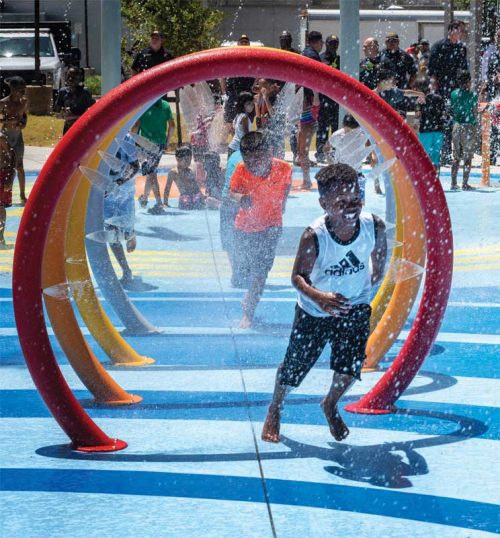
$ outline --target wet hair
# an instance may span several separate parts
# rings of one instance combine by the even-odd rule
[[[204,161],[204,166],[207,168],[212,168],[212,167],[216,168],[220,167],[220,156],[217,152],[211,151],[209,151],[205,153],[203,157]]]
[[[392,70],[381,68],[380,67],[377,71],[377,82],[379,83],[391,79],[395,78],[395,74]]]
[[[352,129],[355,129],[359,127],[359,124],[355,118],[350,114],[346,114],[343,119],[342,124],[344,127],[348,127]]]
[[[240,92],[238,96],[238,97],[236,105],[236,113],[238,114],[245,113],[245,104],[248,102],[254,102],[254,97],[252,93],[248,92]]]
[[[340,192],[351,191],[355,189],[359,189],[358,174],[352,167],[346,164],[339,163],[326,166],[319,171],[315,177],[318,185],[318,189],[320,197],[324,197],[333,192]]]
[[[240,151],[243,157],[251,154],[257,151],[264,151],[269,149],[269,145],[266,135],[261,131],[252,131],[247,133],[241,138],[240,145]]]
[[[307,40],[308,43],[314,43],[322,40],[323,38],[321,32],[316,31],[312,31],[308,33]]]
[[[452,20],[448,25],[448,32],[453,32],[451,31],[457,30],[465,26],[465,23],[462,21],[456,20]]]
[[[26,87],[26,83],[24,79],[22,77],[18,76],[13,76],[11,77],[6,79],[5,81],[11,90],[15,90],[19,89],[24,88]]]
[[[178,158],[192,157],[192,149],[188,146],[182,146],[175,149],[175,157]]]
[[[416,79],[415,84],[417,90],[421,92],[426,94],[429,93],[430,77],[426,76],[421,76]]]
[[[458,72],[457,77],[457,83],[459,87],[462,87],[466,85],[470,82],[471,82],[471,75],[469,71],[465,70],[462,70]]]

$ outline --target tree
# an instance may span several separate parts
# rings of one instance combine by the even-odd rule
[[[134,42],[133,49],[138,50],[148,44],[151,31],[158,30],[165,34],[166,48],[173,51],[175,56],[179,56],[202,50],[219,46],[220,40],[217,35],[217,29],[223,18],[223,12],[204,7],[201,0],[122,0],[122,14],[127,24],[131,36]]]

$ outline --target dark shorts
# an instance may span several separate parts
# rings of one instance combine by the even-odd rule
[[[22,131],[3,131],[7,138],[14,151],[16,160],[16,168],[23,166],[23,161],[25,146],[24,148],[24,143]]]
[[[12,184],[14,177],[14,171],[9,169],[5,170],[0,170],[0,206],[6,207],[10,207],[12,204]]]
[[[235,273],[239,275],[243,281],[250,283],[254,278],[266,278],[273,265],[276,252],[276,248],[282,231],[282,227],[272,227],[262,231],[250,233],[235,229],[234,242]]]
[[[280,384],[295,387],[299,386],[302,381],[318,359],[327,343],[331,346],[330,368],[337,373],[348,375],[360,379],[361,369],[366,356],[366,344],[369,336],[371,308],[368,304],[354,305],[349,314],[341,317],[331,317],[323,318],[311,316],[297,305],[289,343],[284,360],[280,369],[279,380]]]
[[[235,227],[234,225],[236,217],[240,208],[240,205],[227,198],[223,198],[220,210],[220,232],[221,242],[223,250],[231,253],[232,254],[234,246]]]
[[[141,167],[141,171],[143,175],[148,175],[156,173],[162,156],[164,151],[165,146],[165,144],[158,145],[158,150],[156,154],[148,153],[148,160],[144,161]]]

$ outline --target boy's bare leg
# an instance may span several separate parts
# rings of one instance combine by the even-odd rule
[[[254,276],[251,280],[249,288],[242,302],[243,312],[243,316],[239,325],[240,328],[250,328],[252,325],[256,308],[263,292],[266,280],[266,276]]]
[[[25,191],[25,185],[26,181],[25,176],[25,171],[23,166],[21,166],[16,169],[19,185],[21,202],[24,203],[28,200],[27,199]]]
[[[302,189],[310,189],[312,185],[310,177],[310,168],[309,151],[313,133],[314,131],[314,126],[301,124],[299,129],[298,138],[298,157],[302,171],[303,178]]]
[[[132,272],[126,258],[125,252],[122,244],[119,242],[117,243],[111,243],[110,247],[122,270],[124,279],[132,279]]]
[[[451,166],[451,187],[452,189],[457,188],[457,180],[458,172],[460,161],[455,159],[454,159]]]
[[[332,384],[328,393],[320,404],[326,417],[332,436],[338,441],[345,439],[349,434],[349,430],[347,427],[338,411],[337,404],[339,400],[347,391],[354,382],[354,377],[346,374],[340,374],[334,371]]]
[[[156,201],[156,205],[163,205],[156,171],[155,173],[146,175],[146,184],[147,186],[149,181],[150,190],[152,190]],[[145,196],[149,197],[149,190],[146,196],[146,187],[145,189]]]
[[[0,205],[0,247],[5,241],[4,237],[4,233],[6,222],[6,208],[2,205]]]
[[[468,185],[468,183],[471,169],[472,165],[472,159],[467,159],[469,160],[464,160],[463,176],[463,180],[462,187],[465,190],[469,190],[473,188]]]
[[[293,388],[286,385],[281,385],[279,381],[283,365],[280,365],[277,372],[273,396],[272,402],[269,406],[267,415],[264,424],[261,436],[262,440],[267,442],[278,443],[280,439],[280,424],[281,412],[285,398]]]

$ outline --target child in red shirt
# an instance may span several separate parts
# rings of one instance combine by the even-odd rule
[[[229,189],[230,198],[241,205],[235,220],[235,274],[242,275],[242,279],[248,281],[248,290],[242,304],[243,316],[240,322],[240,328],[249,328],[252,324],[255,311],[263,291],[267,276],[273,265],[277,245],[282,229],[282,217],[291,184],[292,168],[287,162],[272,158],[272,150],[262,132],[254,131],[243,136],[240,145],[243,162],[238,164],[231,178]]]

